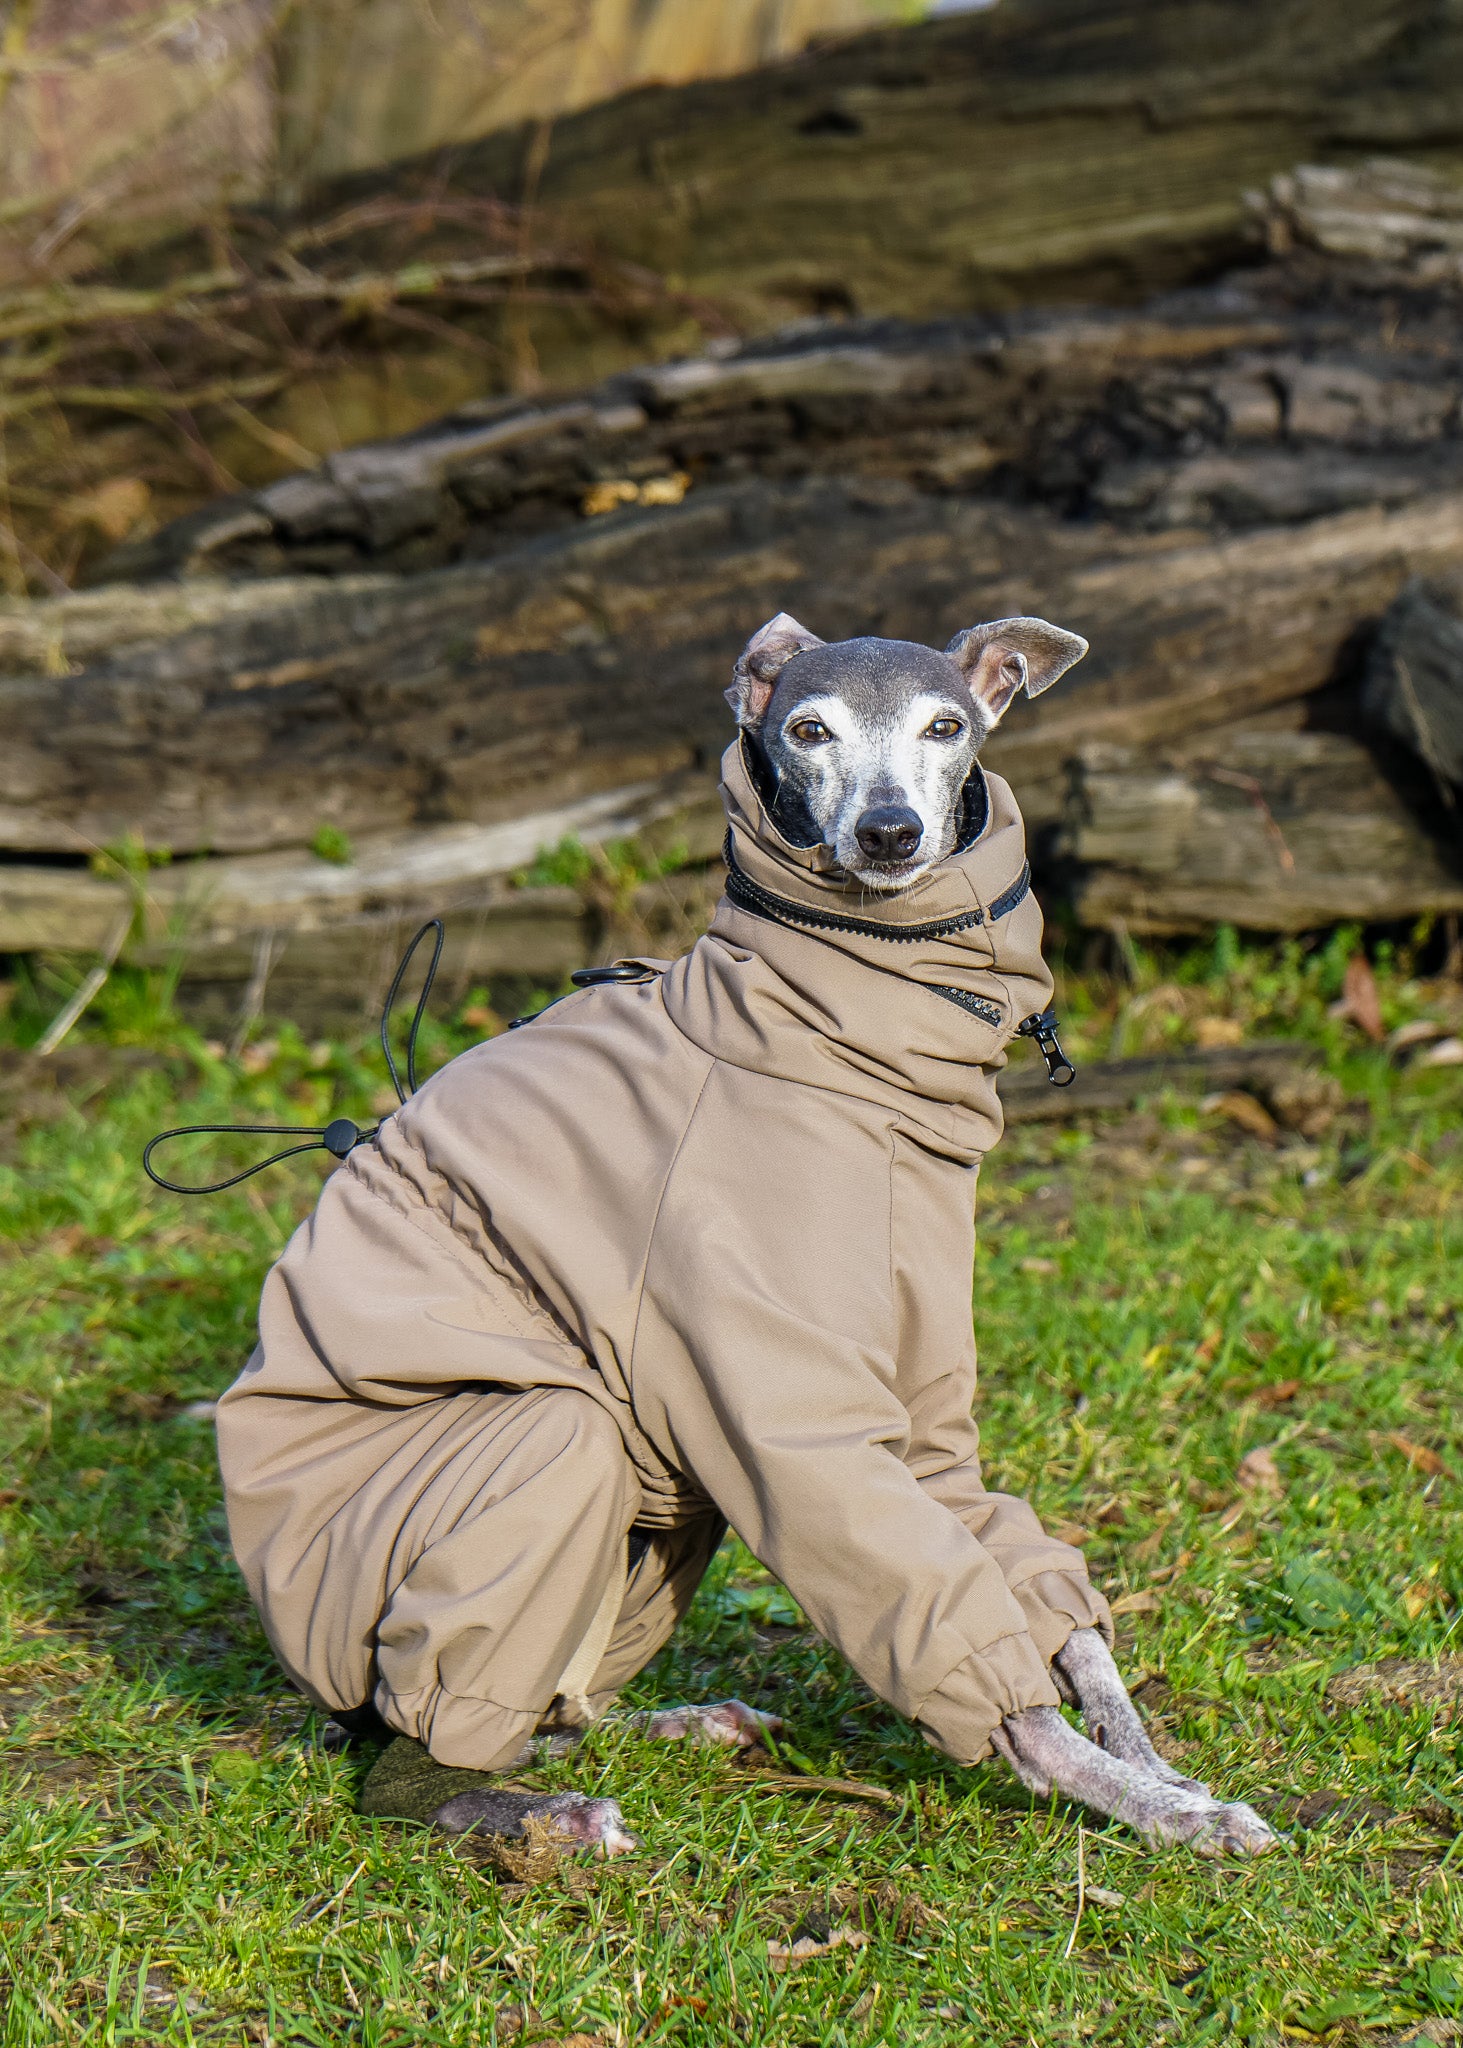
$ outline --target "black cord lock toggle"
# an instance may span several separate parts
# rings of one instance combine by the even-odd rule
[[[347,1117],[338,1117],[324,1127],[208,1125],[178,1127],[155,1136],[143,1151],[142,1164],[152,1182],[170,1192],[191,1195],[221,1192],[290,1157],[323,1148],[339,1160],[377,1135],[379,1124],[364,1129]],[[416,1052],[418,1036],[443,949],[444,929],[441,919],[431,919],[419,929],[403,955],[386,998],[380,1026],[380,1039],[387,1066],[399,1102],[405,1103],[418,1086]],[[151,1164],[157,1148],[178,1138],[195,1135],[291,1137],[306,1141],[285,1148],[227,1178],[209,1184],[183,1184],[164,1178]],[[407,1037],[407,1086],[403,1086],[390,1042],[390,1022],[395,1003],[412,957],[427,934],[435,932],[435,944]]]
[[[637,984],[654,979],[656,971],[638,960],[622,959],[608,965],[574,970],[569,978],[576,989],[605,984]]]
[[[1049,1008],[1026,1018],[1017,1028],[1018,1034],[1034,1040],[1046,1064],[1048,1079],[1053,1086],[1068,1087],[1076,1079],[1076,1069],[1064,1053],[1058,1038],[1058,1020],[1054,1010]]]

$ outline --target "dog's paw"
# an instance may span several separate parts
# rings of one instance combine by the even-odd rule
[[[634,1852],[640,1842],[627,1830],[622,1811],[616,1800],[570,1793],[547,1802],[546,1819],[554,1832],[575,1845],[591,1849],[597,1858],[606,1859]]]
[[[639,1843],[627,1830],[619,1803],[609,1798],[591,1798],[581,1793],[529,1794],[491,1788],[463,1792],[444,1802],[432,1815],[432,1824],[453,1835],[475,1833],[515,1842],[540,1834],[552,1843],[568,1849],[590,1848],[597,1857],[607,1858],[633,1851]]]
[[[656,1740],[683,1740],[744,1749],[762,1746],[766,1731],[775,1734],[784,1726],[781,1718],[734,1699],[712,1704],[688,1705],[649,1711],[634,1718],[644,1734]]]
[[[1240,1802],[1222,1803],[1215,1801],[1213,1814],[1191,1840],[1190,1845],[1199,1853],[1211,1856],[1256,1856],[1269,1853],[1283,1845],[1283,1839],[1252,1807]]]
[[[1120,1817],[1151,1841],[1188,1847],[1194,1853],[1208,1857],[1255,1856],[1268,1853],[1283,1845],[1283,1839],[1251,1807],[1239,1802],[1223,1802],[1175,1786],[1123,1804]]]

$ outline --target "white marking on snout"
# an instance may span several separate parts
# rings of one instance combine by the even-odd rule
[[[846,700],[836,696],[809,697],[797,703],[782,726],[785,739],[802,754],[810,808],[841,866],[871,889],[903,889],[946,856],[954,842],[955,812],[972,753],[966,741],[972,715],[952,698],[922,691],[877,719],[862,720]],[[875,804],[907,807],[919,817],[922,833],[919,849],[908,865],[892,870],[871,865],[853,836],[859,817]],[[808,720],[820,721],[832,738],[810,745],[798,741],[793,730]],[[962,734],[945,740],[928,737],[931,723],[942,716],[961,720]]]

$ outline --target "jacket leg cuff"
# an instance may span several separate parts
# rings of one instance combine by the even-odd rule
[[[1111,1648],[1115,1634],[1107,1600],[1092,1586],[1084,1571],[1053,1570],[1037,1574],[1010,1588],[1024,1614],[1030,1636],[1048,1667],[1076,1629],[1097,1628]]]
[[[1045,1657],[1030,1633],[1022,1631],[996,1640],[955,1667],[918,1709],[915,1717],[927,1740],[960,1763],[973,1765],[991,1754],[990,1735],[1007,1716],[1032,1707],[1058,1705],[1061,1698]]]

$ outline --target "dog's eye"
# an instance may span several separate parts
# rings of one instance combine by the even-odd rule
[[[949,740],[958,737],[964,729],[962,721],[954,717],[938,717],[926,729],[924,736],[938,740]]]
[[[798,721],[790,727],[790,733],[793,738],[806,745],[816,745],[831,739],[832,735],[828,728],[817,718],[806,718]]]

